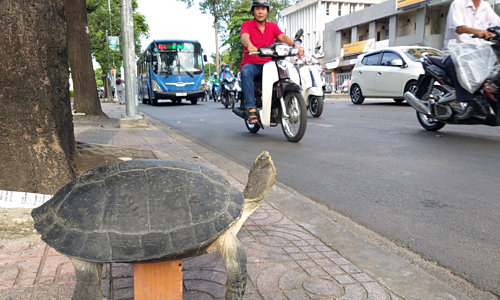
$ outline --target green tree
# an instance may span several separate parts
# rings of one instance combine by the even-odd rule
[[[205,77],[205,81],[208,81],[208,77],[212,75],[215,71],[216,73],[216,65],[213,63],[205,63],[204,65]]]
[[[100,68],[98,68],[94,70],[95,80],[96,80],[96,84],[98,88],[103,87],[103,83],[101,79],[102,69]]]
[[[229,49],[224,56],[224,61],[229,64],[234,72],[237,73],[236,70],[239,70],[243,54],[243,45],[241,44],[240,33],[241,26],[245,21],[252,20],[253,16],[251,13],[251,0],[243,0],[234,3],[234,8],[230,13],[228,31],[228,36],[222,45],[229,45]],[[270,8],[267,21],[276,22],[280,17],[280,11],[288,6],[288,2],[285,0],[270,0]]]
[[[94,75],[92,63],[91,49],[88,30],[86,4],[86,0],[65,0],[65,13],[66,27],[68,46],[68,53],[71,69],[71,73],[74,85],[74,95],[73,110],[80,113],[84,113],[88,115],[105,115],[102,110],[100,101],[98,97],[96,83],[93,79]]]
[[[200,9],[203,14],[211,14],[214,18],[214,27],[216,47],[215,60],[214,60],[217,68],[217,72],[220,72],[219,49],[219,33],[229,26],[230,22],[229,17],[229,13],[234,7],[235,2],[228,0],[201,0],[199,3]],[[194,4],[194,0],[176,0],[187,4],[187,8],[190,8]]]
[[[2,110],[0,118],[0,190],[53,194],[61,187],[76,177],[74,160],[78,154],[75,142],[68,85],[69,81],[68,58],[63,0],[36,0],[28,2],[22,1],[0,1],[0,75],[0,98]]]
[[[115,51],[109,50],[109,61],[108,58],[108,51],[106,37],[106,30],[108,30],[108,36],[118,36],[120,41],[122,40],[121,33],[121,24],[119,0],[110,0],[110,13],[108,9],[108,0],[87,0],[88,23],[92,55],[102,67],[102,74],[107,74],[108,66],[113,66],[119,69],[122,65],[122,44],[120,43],[119,51]],[[135,53],[140,56],[141,46],[141,37],[149,38],[149,25],[147,24],[145,16],[136,11],[138,7],[137,0],[132,0],[134,27]]]

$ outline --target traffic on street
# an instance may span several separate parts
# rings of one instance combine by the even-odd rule
[[[247,131],[242,120],[216,102],[208,101],[192,105],[183,103],[175,105],[166,100],[155,107],[140,104],[139,109],[149,116],[164,123],[194,140],[236,162],[251,166],[257,153],[265,150],[270,152],[278,170],[278,181],[332,210],[345,216],[401,246],[464,277],[484,290],[497,291],[500,265],[497,259],[500,247],[500,230],[496,223],[499,208],[498,195],[500,188],[497,180],[500,163],[500,131],[493,127],[450,125],[437,132],[423,130],[415,117],[415,112],[407,103],[397,103],[390,99],[372,99],[361,106],[353,104],[349,98],[333,99],[325,99],[323,115],[319,118],[308,116],[307,133],[299,143],[288,143],[279,131],[266,128],[254,134]]]

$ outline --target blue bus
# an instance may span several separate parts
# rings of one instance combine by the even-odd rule
[[[202,49],[199,42],[192,40],[155,40],[150,43],[137,62],[138,88],[138,96],[142,103],[148,103],[152,105],[157,105],[159,99],[168,99],[175,103],[179,103],[184,99],[191,101],[192,104],[196,104],[199,99],[205,97],[205,78],[203,62],[207,61],[206,55],[202,55]]]

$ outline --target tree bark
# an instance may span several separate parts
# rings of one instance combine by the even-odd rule
[[[218,37],[218,18],[215,3],[213,5],[214,24],[215,34],[216,52],[216,68],[219,75],[221,70],[220,71],[219,56]]]
[[[97,92],[97,86],[92,64],[90,41],[88,30],[86,4],[86,0],[65,0],[65,8],[66,24],[68,39],[68,43],[69,57],[74,88],[74,102],[73,109],[77,112],[89,115],[105,115],[102,110],[100,101]]]
[[[0,189],[6,190],[53,194],[62,186],[75,178],[74,158],[77,153],[74,135],[70,102],[67,45],[64,22],[64,0],[1,0],[0,5],[0,85],[0,101],[1,105],[0,122]]]

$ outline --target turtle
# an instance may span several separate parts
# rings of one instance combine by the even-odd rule
[[[126,161],[99,167],[91,170],[64,186],[48,201],[32,211],[35,229],[41,234],[41,239],[60,253],[69,257],[75,269],[76,284],[72,299],[103,299],[100,283],[103,263],[126,263],[177,260],[209,253],[220,252],[227,274],[225,299],[242,299],[245,290],[247,278],[246,267],[246,255],[243,245],[236,236],[244,221],[266,198],[277,177],[276,168],[268,152],[264,151],[256,159],[250,170],[247,183],[243,193],[234,187],[219,173],[205,166],[179,161],[141,159]]]

